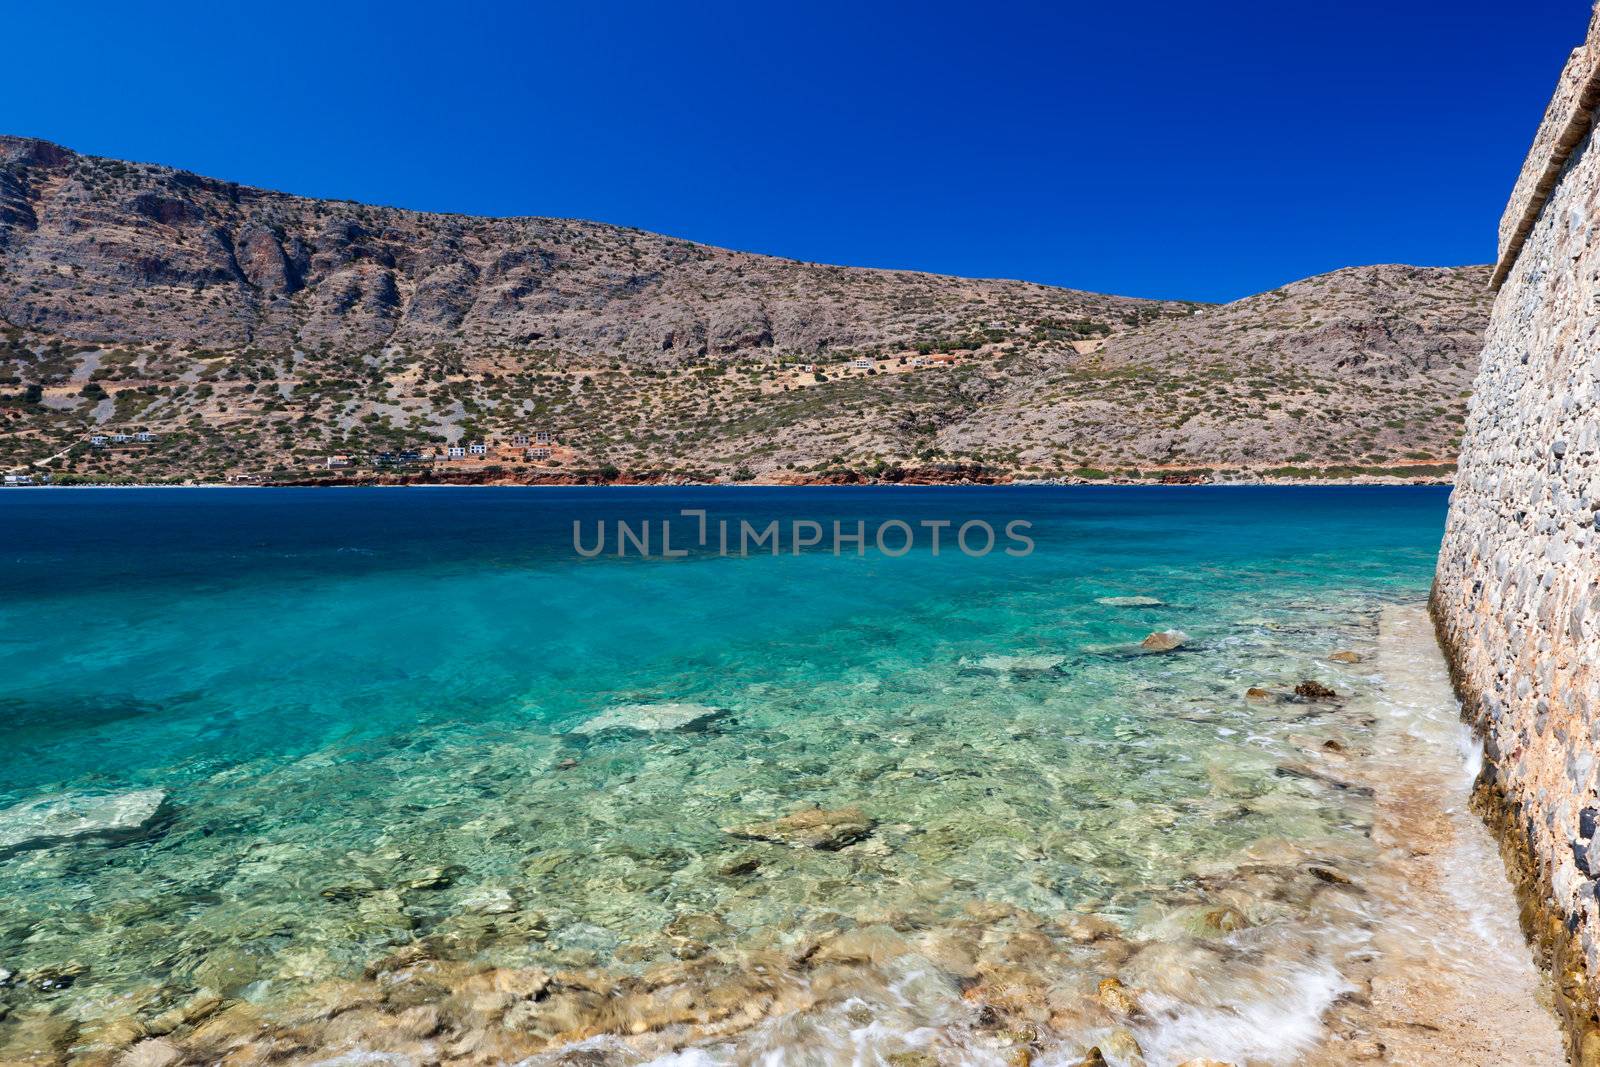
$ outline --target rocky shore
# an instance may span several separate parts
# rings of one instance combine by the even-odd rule
[[[1004,485],[1060,486],[1146,486],[1169,487],[1220,486],[1449,486],[1454,476],[1433,472],[1417,474],[1371,473],[1344,475],[1308,473],[1302,476],[1195,473],[1136,478],[1119,476],[1043,478],[978,467],[943,466],[891,470],[873,474],[851,471],[816,477],[753,478],[746,481],[696,479],[672,471],[620,470],[613,472],[576,470],[508,473],[483,471],[395,473],[343,473],[246,482],[150,482],[70,480],[44,488],[114,488],[191,487],[214,488],[460,486],[666,486],[727,485],[778,486],[981,486]]]

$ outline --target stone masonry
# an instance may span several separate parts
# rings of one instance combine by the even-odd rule
[[[1524,922],[1552,969],[1573,1043],[1573,1062],[1600,1065],[1600,1034],[1594,1009],[1600,986],[1600,537],[1600,156],[1591,132],[1600,102],[1600,14],[1597,9],[1586,41],[1568,61],[1501,222],[1496,298],[1471,406],[1432,599],[1433,614],[1468,716],[1483,736],[1487,761],[1476,796],[1481,810],[1500,831],[1504,852],[1522,894]]]

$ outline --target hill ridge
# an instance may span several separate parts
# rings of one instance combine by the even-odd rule
[[[546,429],[564,440],[552,457],[503,450],[478,462],[443,455],[431,475],[540,479],[613,468],[641,476],[823,480],[938,467],[999,477],[1306,464],[1320,468],[1451,462],[1488,306],[1485,268],[1348,267],[1224,305],[1106,295],[1021,281],[830,265],[729,250],[612,224],[536,216],[492,218],[306,198],[161,167],[86,156],[42,140],[0,136],[0,396],[0,464],[92,477],[326,476],[328,455],[428,450]],[[138,450],[93,445],[100,431],[155,434]]]

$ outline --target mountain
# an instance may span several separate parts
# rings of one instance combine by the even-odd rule
[[[1092,354],[1052,354],[1033,373],[1013,376],[989,404],[940,435],[939,445],[953,452],[1005,436],[1013,465],[1058,464],[1062,455],[1079,457],[1084,464],[1174,469],[1434,465],[1453,462],[1490,306],[1489,267],[1427,268],[1386,265],[1339,270],[1176,320],[1167,318],[1112,336]]]
[[[1356,267],[1222,307],[1110,296],[1027,283],[821,265],[737,252],[615,226],[550,218],[484,219],[295,197],[155,166],[88,157],[43,141],[0,136],[0,466],[88,478],[356,477],[372,454],[486,440],[505,445],[482,458],[440,461],[427,478],[534,480],[605,477],[809,480],[996,478],[1287,466],[1318,468],[1450,463],[1489,302],[1484,268]],[[554,454],[528,456],[511,437],[541,429],[555,434]],[[91,445],[90,437],[143,432],[153,441]],[[328,454],[352,455],[351,467],[328,468]]]

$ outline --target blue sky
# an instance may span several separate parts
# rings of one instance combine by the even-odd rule
[[[155,162],[295,193],[465,213],[574,216],[624,224],[726,246],[817,261],[1008,277],[1142,296],[1227,300],[1338,266],[1375,262],[1451,264],[1491,260],[1496,221],[1567,52],[1582,41],[1589,12],[1583,0],[1200,3],[711,3],[257,4],[12,4],[0,80],[0,131],[49,138],[84,152]]]

